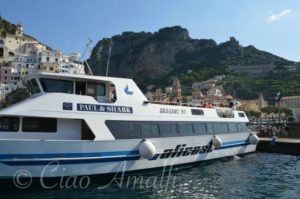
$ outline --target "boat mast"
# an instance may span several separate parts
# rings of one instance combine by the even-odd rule
[[[88,41],[89,39],[88,43],[87,43],[85,48],[82,54],[81,59],[82,61],[83,59],[83,58],[87,50],[91,48],[90,45],[91,47],[92,41],[89,37]],[[84,62],[86,65],[88,69],[89,73],[89,74],[93,76],[92,70],[91,69],[86,59],[85,58]],[[91,50],[90,51],[91,53]]]
[[[106,78],[108,75],[108,71],[110,62],[110,58],[112,45],[112,39],[111,39],[109,48],[109,52],[108,57],[106,71]]]

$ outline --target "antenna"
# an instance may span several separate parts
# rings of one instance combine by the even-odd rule
[[[89,50],[92,43],[92,41],[89,36],[88,40],[88,43],[87,43],[85,48],[80,59],[83,60],[83,58],[87,50],[88,48]],[[92,70],[91,69],[87,61],[85,59],[84,62],[86,65],[88,69],[90,74],[93,76]]]
[[[108,75],[108,71],[110,62],[110,58],[112,45],[112,38],[111,40],[109,48],[109,51],[107,63],[106,74],[106,78]]]

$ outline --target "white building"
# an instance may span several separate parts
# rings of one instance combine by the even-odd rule
[[[38,71],[43,71],[61,73],[81,74],[85,74],[85,69],[83,63],[79,61],[80,57],[80,53],[73,53],[69,56],[65,55],[60,51],[56,50],[52,50],[48,48],[33,38],[28,36],[24,35],[23,31],[23,27],[21,25],[17,25],[16,34],[8,34],[4,37],[0,37],[0,65],[2,62],[2,67],[4,64],[9,68],[3,68],[0,75],[1,79],[0,93],[2,99],[10,92],[18,87],[23,86],[18,82],[22,82],[23,77],[29,74],[35,73]]]
[[[267,74],[274,70],[275,69],[275,65],[273,64],[266,64],[264,65],[232,65],[228,67],[229,69],[230,70],[236,73],[241,74],[259,75]]]
[[[47,48],[34,39],[23,34],[23,28],[21,25],[17,25],[17,29],[15,34],[8,34],[7,33],[5,37],[0,37],[0,62],[8,62],[13,60],[19,55],[24,55],[32,53],[31,50],[32,46],[37,45],[35,46],[39,46],[42,48]]]
[[[286,107],[292,110],[294,116],[299,117],[300,117],[300,96],[289,96],[285,97],[282,97],[281,102],[280,100],[280,104],[282,107]]]
[[[223,96],[222,91],[220,89],[216,88],[211,88],[213,89],[209,89],[207,92],[207,96],[210,96],[219,97]]]
[[[287,66],[284,66],[285,69],[290,72],[293,72],[297,71],[297,66],[295,65],[291,65]]]
[[[215,87],[215,85],[216,81],[212,80],[208,80],[206,81],[193,83],[192,85],[192,89],[195,90],[211,89],[211,88]]]

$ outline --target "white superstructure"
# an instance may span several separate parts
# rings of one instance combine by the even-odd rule
[[[150,104],[132,79],[80,75],[49,73],[39,73],[25,77],[26,84],[31,96],[26,100],[0,111],[0,177],[10,177],[20,169],[26,169],[35,177],[49,177],[82,175],[105,174],[117,172],[121,164],[126,160],[126,171],[131,171],[156,168],[168,165],[177,165],[254,152],[259,138],[245,127],[248,120],[244,112],[223,108],[210,109],[193,107]],[[47,169],[48,164],[56,169]]]

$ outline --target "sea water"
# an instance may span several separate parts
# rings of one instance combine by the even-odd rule
[[[300,198],[300,157],[295,156],[263,153],[255,153],[238,158],[236,157],[214,161],[207,163],[187,166],[134,174],[134,173],[124,176],[121,174],[105,180],[100,177],[92,180],[89,183],[85,182],[78,183],[79,179],[67,182],[49,182],[48,186],[57,185],[49,189],[38,187],[31,187],[27,189],[16,189],[13,191],[6,190],[0,192],[0,198],[26,198],[30,199],[45,198],[70,198],[74,199],[79,198],[115,198],[119,199],[124,198],[152,198],[156,199],[161,198],[228,198],[228,199],[241,198]]]

